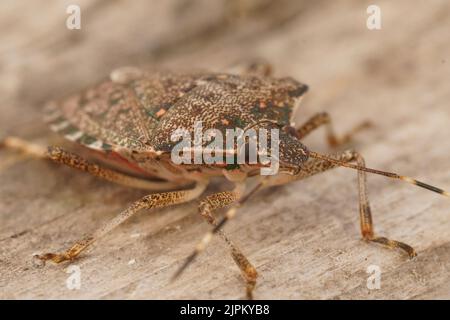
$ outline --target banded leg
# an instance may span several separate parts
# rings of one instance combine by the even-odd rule
[[[0,148],[8,148],[14,150],[19,151],[27,155],[33,156],[39,158],[46,158],[46,147],[33,143],[27,141],[18,137],[8,136],[0,141]]]
[[[237,212],[237,208],[241,206],[257,191],[265,184],[266,179],[263,179],[246,194],[235,201],[233,206],[232,206],[212,229],[212,230],[205,234],[201,240],[197,245],[192,253],[186,258],[184,262],[174,275],[172,279],[173,280],[180,276],[184,270],[188,267],[201,252],[203,252],[211,240],[213,236],[221,230],[227,222],[234,218]],[[256,279],[257,275],[255,269],[252,270],[251,264],[249,264],[248,274],[250,275],[249,280]],[[252,272],[255,272],[255,275],[251,275]],[[250,290],[254,288],[249,287]]]
[[[246,294],[248,299],[253,299],[253,291],[256,285],[257,272],[255,267],[254,267],[240,250],[227,236],[221,228],[218,233],[230,248],[232,257],[236,264],[239,268],[246,283]],[[218,226],[212,212],[229,205],[236,201],[240,195],[240,191],[224,191],[208,196],[200,203],[199,208],[200,214],[214,227]]]
[[[185,186],[176,183],[165,181],[154,181],[146,179],[142,179],[127,175],[110,169],[104,168],[88,161],[76,154],[68,152],[58,147],[48,147],[48,150],[46,154],[48,158],[58,163],[63,164],[75,169],[87,172],[94,176],[101,178],[108,181],[130,187],[141,189],[157,191],[173,190]]]
[[[9,167],[21,161],[28,159],[29,157],[44,158],[46,157],[46,148],[40,145],[23,140],[23,139],[11,136],[8,136],[0,141],[0,148],[7,148],[21,153],[12,155],[7,159],[3,159],[0,163],[0,171],[4,171]]]
[[[366,172],[358,171],[359,206],[360,216],[360,225],[362,236],[365,240],[382,244],[390,248],[399,248],[404,250],[409,256],[411,258],[417,255],[414,249],[410,246],[404,243],[395,240],[391,240],[384,237],[376,237],[374,234],[374,230],[371,212],[366,187]],[[298,175],[292,176],[288,176],[275,180],[275,179],[269,182],[269,186],[284,184],[292,181],[304,179],[310,176],[338,167],[338,164],[316,159],[311,159],[305,163]],[[365,167],[365,162],[362,156],[356,152],[350,150],[330,157],[339,161],[348,162],[352,162],[356,161],[359,166]]]
[[[97,177],[119,184],[130,187],[141,189],[157,191],[162,191],[178,189],[188,185],[163,181],[152,181],[148,179],[142,179],[130,176],[110,169],[104,168],[96,164],[90,162],[73,153],[68,152],[58,147],[51,146],[47,148],[37,144],[29,142],[20,138],[10,136],[3,139],[0,143],[0,147],[7,148],[21,152],[23,154],[17,160],[21,159],[28,156],[45,159],[50,159],[58,163],[66,165],[72,168],[87,172]],[[0,169],[10,165],[15,162],[14,161],[0,164]]]
[[[73,260],[83,251],[97,240],[105,235],[142,209],[159,208],[166,207],[172,205],[184,203],[194,199],[201,195],[207,186],[206,182],[200,182],[192,189],[188,190],[159,193],[148,195],[135,202],[121,213],[92,234],[75,243],[71,248],[60,254],[46,253],[35,257],[43,261],[51,260],[56,263],[60,263],[67,260]]]
[[[323,112],[315,115],[311,118],[298,129],[297,130],[297,136],[299,140],[303,138],[316,129],[323,125],[326,125],[326,132],[328,144],[333,147],[341,145],[350,142],[354,135],[360,131],[367,128],[371,127],[373,125],[367,121],[363,122],[355,127],[344,135],[340,137],[335,134],[331,121],[329,114],[325,112]]]

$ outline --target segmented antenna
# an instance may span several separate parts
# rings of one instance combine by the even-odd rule
[[[445,196],[450,197],[450,192],[444,190],[436,187],[417,180],[407,176],[402,176],[395,173],[388,172],[374,169],[360,166],[341,161],[322,154],[316,152],[310,151],[309,154],[310,157],[336,164],[340,166],[354,169],[384,176],[394,179],[402,180],[406,182],[420,187],[437,193]]]

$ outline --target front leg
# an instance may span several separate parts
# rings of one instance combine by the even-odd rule
[[[369,128],[373,125],[367,121],[361,123],[352,129],[342,136],[337,136],[333,128],[329,114],[325,112],[316,114],[312,117],[301,126],[297,131],[297,138],[301,139],[305,137],[318,128],[324,125],[326,126],[327,141],[330,146],[334,147],[345,144],[351,141],[354,135],[362,130]]]
[[[384,237],[379,237],[375,236],[372,216],[367,193],[367,189],[366,172],[362,171],[358,171],[359,212],[360,216],[360,226],[363,239],[368,241],[382,244],[390,248],[399,248],[405,251],[411,259],[417,255],[414,249],[410,246],[402,242],[388,239]],[[280,185],[299,180],[330,170],[339,166],[338,164],[316,159],[311,159],[306,162],[297,175],[293,176],[286,175],[272,178],[268,181],[268,186]],[[335,154],[330,157],[343,162],[356,162],[360,167],[365,167],[365,162],[362,156],[358,153],[352,150],[349,150],[342,153]]]

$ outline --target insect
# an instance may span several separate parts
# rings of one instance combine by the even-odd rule
[[[199,213],[211,226],[211,231],[204,236],[174,275],[173,279],[177,278],[205,248],[216,233],[221,236],[228,246],[232,257],[242,274],[246,284],[246,296],[252,298],[258,274],[256,269],[224,231],[225,224],[235,216],[246,200],[261,189],[305,179],[309,177],[340,166],[358,170],[358,180],[360,225],[363,239],[389,247],[402,249],[411,258],[417,255],[412,247],[402,242],[375,235],[366,188],[366,173],[373,173],[404,181],[449,197],[448,192],[409,177],[365,167],[364,157],[352,150],[326,155],[310,150],[300,141],[320,126],[326,126],[328,145],[335,146],[349,142],[355,133],[367,127],[367,123],[363,123],[342,136],[335,135],[328,113],[319,113],[297,128],[292,122],[294,111],[307,90],[307,86],[289,77],[279,78],[272,77],[267,67],[255,63],[241,74],[200,72],[178,73],[148,70],[126,67],[113,71],[109,78],[94,87],[50,105],[46,117],[51,129],[61,134],[66,138],[83,146],[101,158],[101,165],[58,147],[50,147],[46,150],[15,137],[4,138],[2,145],[36,155],[49,158],[57,162],[124,186],[148,190],[152,193],[136,201],[95,232],[79,241],[63,253],[46,253],[36,256],[37,259],[59,263],[73,260],[96,241],[142,209],[159,208],[187,202],[200,197],[207,187],[211,177],[223,177],[235,184],[233,189],[209,195],[200,201]],[[193,128],[195,121],[201,121],[206,129],[217,129],[221,131],[236,127],[279,130],[279,172],[274,175],[263,176],[259,174],[262,163],[246,163],[232,166],[220,164],[175,164],[170,156],[175,144],[170,137],[174,130],[181,128]],[[220,219],[215,218],[214,211],[229,207]]]

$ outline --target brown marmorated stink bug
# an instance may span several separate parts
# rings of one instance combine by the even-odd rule
[[[130,187],[156,191],[136,201],[109,222],[62,253],[46,253],[35,257],[40,260],[50,260],[56,263],[74,259],[90,245],[142,209],[159,208],[182,203],[198,198],[204,192],[211,177],[222,176],[234,183],[235,189],[210,195],[201,201],[199,207],[200,214],[213,228],[205,235],[175,274],[174,279],[203,251],[214,234],[218,233],[225,241],[246,282],[246,292],[249,299],[256,284],[257,272],[255,268],[223,231],[224,224],[234,217],[238,208],[259,189],[299,180],[341,166],[358,170],[361,233],[363,239],[390,247],[403,249],[410,257],[416,256],[415,250],[407,244],[375,235],[366,190],[366,172],[404,181],[449,197],[448,192],[408,177],[392,173],[367,168],[361,155],[351,150],[326,156],[309,150],[300,140],[322,125],[326,125],[328,143],[333,146],[348,142],[354,133],[368,125],[364,123],[340,138],[334,134],[328,114],[324,113],[317,114],[297,129],[291,121],[294,110],[307,90],[307,86],[289,78],[275,78],[270,75],[270,68],[255,63],[240,74],[195,72],[191,73],[178,73],[153,71],[129,67],[121,68],[112,72],[109,79],[77,95],[72,96],[59,103],[52,103],[48,109],[47,118],[52,130],[102,156],[104,167],[57,147],[43,148],[14,137],[4,139],[2,145],[50,159],[101,178]],[[170,157],[175,144],[170,138],[174,130],[181,128],[193,128],[196,121],[202,121],[204,129],[217,129],[223,132],[230,128],[279,129],[278,151],[279,171],[276,175],[260,176],[260,169],[266,165],[260,162],[229,165],[221,163],[211,164],[175,164]],[[231,206],[222,218],[217,221],[212,212],[227,206]],[[236,155],[237,148],[223,151]]]

